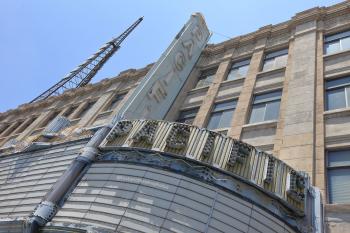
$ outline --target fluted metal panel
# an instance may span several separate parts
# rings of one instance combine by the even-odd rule
[[[49,227],[58,226],[95,230],[99,232],[217,232],[242,232],[281,233],[294,232],[285,223],[251,203],[218,188],[200,181],[178,174],[163,170],[142,166],[117,163],[100,162],[92,165],[86,174],[65,203],[62,208],[48,225]]]
[[[28,217],[29,215],[51,187],[66,169],[73,159],[78,155],[79,151],[87,141],[80,141],[78,142],[68,143],[54,146],[49,149],[35,151],[33,152],[14,154],[0,158],[0,218],[7,218]]]

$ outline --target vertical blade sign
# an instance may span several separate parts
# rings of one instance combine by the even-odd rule
[[[190,19],[180,31],[167,49],[149,71],[135,90],[122,107],[117,116],[115,117],[114,122],[123,119],[154,119],[159,120],[163,119],[185,82],[198,59],[210,36],[210,34],[203,17],[200,13],[192,14]]]

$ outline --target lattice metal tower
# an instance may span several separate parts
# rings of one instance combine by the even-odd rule
[[[143,19],[143,17],[141,17],[135,22],[119,36],[103,45],[98,51],[87,59],[84,63],[80,64],[77,68],[72,71],[61,80],[57,83],[41,94],[30,102],[31,103],[42,100],[54,95],[60,95],[65,91],[69,89],[76,88],[84,86],[90,82],[90,81],[106,62],[115,52],[119,49],[122,42],[137,26]]]

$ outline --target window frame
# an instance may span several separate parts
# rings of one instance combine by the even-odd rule
[[[210,128],[209,127],[210,121],[213,115],[217,113],[221,113],[220,118],[218,125],[219,127],[221,121],[222,113],[232,110],[233,110],[233,112],[231,118],[231,122],[233,117],[235,109],[237,108],[238,100],[237,98],[232,98],[234,99],[231,99],[219,101],[213,104],[209,117],[207,121],[206,128],[210,130],[219,130],[219,131],[223,129],[229,128],[231,126],[226,127]],[[229,108],[228,106],[221,109],[215,110],[216,105],[217,105],[225,103],[229,103],[230,102],[235,102],[234,107],[230,106]]]
[[[72,120],[78,119],[82,119],[91,108],[96,104],[97,100],[98,99],[93,99],[95,100],[89,100],[84,108],[80,110],[80,112],[76,115],[79,115]]]
[[[339,109],[349,108],[350,106],[350,104],[348,100],[348,96],[350,99],[350,91],[349,94],[347,90],[348,88],[350,89],[350,76],[346,76],[344,77],[340,77],[332,79],[325,80],[325,105],[324,107],[326,111],[331,111]],[[329,91],[339,90],[342,89],[344,90],[345,100],[345,107],[339,108],[329,109],[329,105],[328,94]],[[340,84],[329,87],[327,85],[329,82],[338,80],[342,80],[343,79],[349,79],[348,81],[349,81],[348,83]]]
[[[113,107],[111,106],[118,102],[120,103],[126,96],[128,92],[122,92],[120,93],[115,93],[106,106],[107,107],[103,110],[106,111],[112,111],[114,110],[116,106]],[[118,100],[113,103],[113,102],[117,97],[122,98]],[[118,103],[117,107],[119,105]]]
[[[194,89],[206,87],[210,86],[213,82],[215,78],[215,76],[217,72],[218,67],[213,67],[215,68],[209,68],[201,71],[199,77],[197,78],[197,82],[194,88]],[[214,76],[211,82],[205,81],[209,76]],[[204,83],[204,85],[198,86],[198,85],[202,80]],[[205,83],[208,82],[208,84]]]
[[[22,126],[23,123],[25,123],[26,119],[21,125],[20,125],[22,129],[16,132],[16,134],[19,134],[23,132],[30,126],[38,119],[38,116],[35,115],[31,116],[28,118],[26,118],[31,120],[28,122],[26,122],[26,124]]]
[[[348,30],[344,30],[327,35],[324,35],[324,47],[323,47],[325,56],[326,55],[334,54],[336,53],[345,51],[350,50],[350,48],[346,49],[342,49],[343,46],[341,42],[342,42],[342,39],[349,38],[350,40],[350,29],[346,29]],[[334,52],[327,53],[327,49],[326,48],[328,44],[335,43],[333,42],[338,42],[339,46],[339,50]]]
[[[44,128],[49,125],[49,123],[57,117],[62,111],[62,109],[60,109],[56,111],[51,112],[53,113],[49,115],[51,116],[48,117],[40,124],[39,125],[37,128]]]
[[[228,81],[236,80],[241,78],[245,78],[248,72],[250,66],[251,60],[251,58],[246,58],[248,59],[242,59],[237,61],[233,61],[231,64],[230,70],[229,71],[227,75],[225,80]],[[247,72],[243,77],[237,77],[239,78],[235,77],[234,79],[229,79],[231,71],[235,69],[239,70],[239,68],[244,67],[246,66],[248,67]]]
[[[192,124],[193,122],[192,120],[192,123],[188,123],[184,122],[187,121],[185,120],[192,119],[192,117],[181,117],[182,113],[189,112],[196,110],[195,114],[194,115],[193,120],[195,119],[198,113],[200,107],[198,106],[199,107],[194,107],[186,109],[184,109],[180,110],[179,114],[176,120],[174,121],[176,122],[186,124]],[[184,121],[182,121],[183,119]]]
[[[6,125],[0,132],[0,137],[11,125],[11,123],[6,123]]]
[[[261,72],[265,72],[281,68],[286,67],[288,61],[289,47],[281,49],[278,50],[268,51],[264,53],[264,59],[262,60],[261,71]],[[278,67],[274,67],[276,66],[276,60],[274,60],[278,57],[285,56],[283,55],[287,55],[287,59],[286,64],[285,66]],[[266,61],[271,61],[272,60],[274,61],[273,68],[268,69],[264,69]]]
[[[65,112],[64,113],[62,116],[68,119],[70,119],[70,118],[74,112],[78,109],[79,105],[73,105],[69,106],[69,109]]]
[[[283,93],[283,89],[277,89],[275,90],[271,90],[259,93],[254,94],[250,106],[250,110],[249,119],[246,120],[247,124],[256,124],[271,121],[278,121],[278,118],[273,120],[265,120],[266,116],[266,114],[267,104],[279,101],[279,103],[278,116],[280,113],[280,105]],[[265,104],[263,118],[263,121],[251,122],[253,110],[253,107],[257,105],[262,105],[260,104]],[[258,102],[255,102],[257,96],[265,95],[268,94],[273,93],[275,92],[279,92],[282,94],[278,97],[271,97],[274,99],[266,100],[258,100]]]
[[[350,171],[350,163],[349,165],[339,166],[329,166],[329,154],[333,152],[345,151],[349,151],[350,153],[350,149],[349,147],[345,147],[343,148],[338,148],[330,149],[326,149],[325,154],[325,172],[326,178],[325,176],[326,192],[326,200],[328,204],[350,204],[350,203],[341,203],[331,202],[330,197],[330,191],[329,174],[329,170],[345,169],[349,169]],[[349,194],[350,196],[350,193]]]

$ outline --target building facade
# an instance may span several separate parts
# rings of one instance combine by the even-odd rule
[[[218,44],[206,44],[162,119],[127,119],[120,121],[115,117],[134,97],[144,78],[156,66],[152,63],[144,68],[127,70],[112,78],[55,96],[43,101],[24,105],[0,114],[1,177],[0,194],[0,232],[21,232],[29,229],[33,217],[43,232],[254,232],[348,232],[350,228],[350,92],[350,2],[346,1],[329,7],[317,7],[298,13],[288,21],[275,25],[269,25],[249,34],[240,36]],[[66,190],[59,189],[67,176],[73,174],[70,185]],[[166,88],[161,90],[154,99],[160,102],[168,96]],[[81,165],[80,172],[74,173],[79,161],[88,165]],[[315,190],[320,190],[322,206],[316,204],[320,198]],[[50,217],[44,218],[49,211]]]

